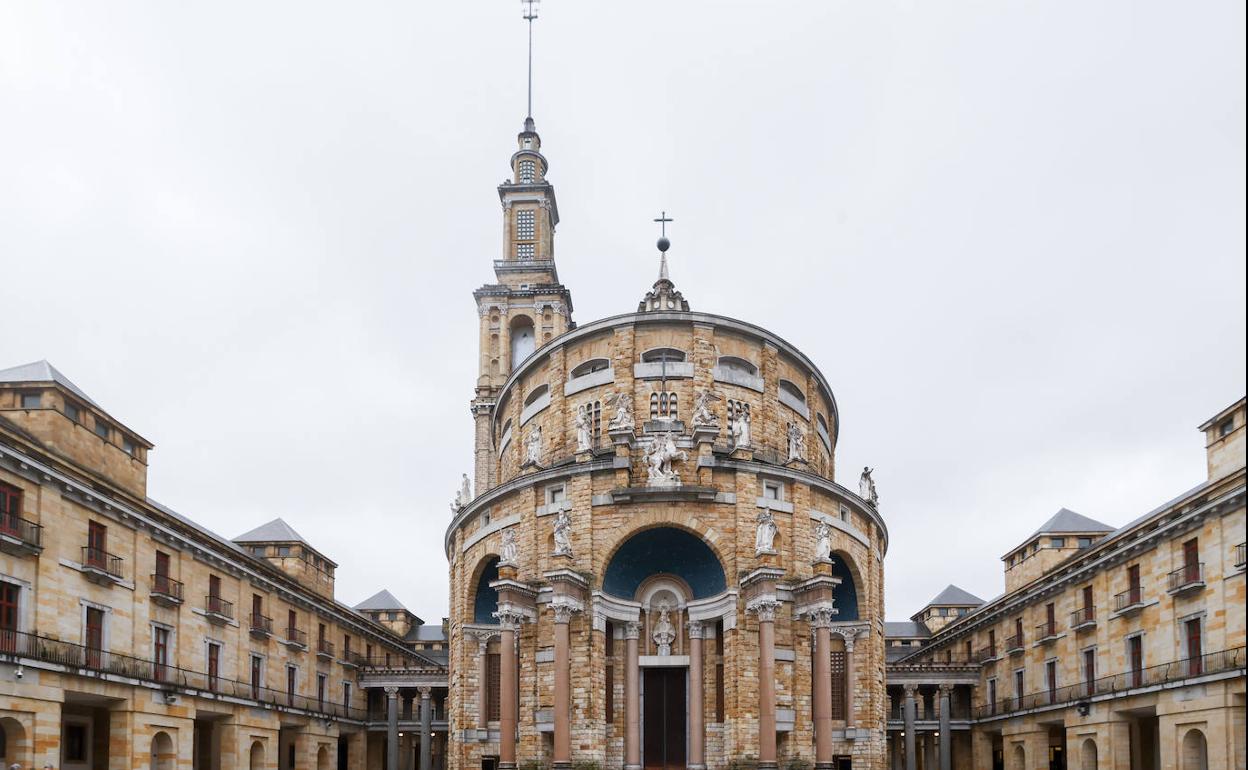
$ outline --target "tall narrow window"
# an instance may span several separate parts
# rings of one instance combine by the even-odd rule
[[[1184,579],[1184,583],[1192,583],[1200,580],[1200,570],[1198,548],[1198,540],[1194,538],[1183,543]]]
[[[521,160],[519,164],[519,179],[520,183],[525,183],[530,184],[535,182],[536,176],[536,163],[532,160]]]
[[[487,653],[487,676],[486,707],[487,721],[498,721],[500,717],[501,696],[500,687],[500,673],[501,657],[499,653]]]
[[[1049,696],[1049,703],[1056,703],[1057,679],[1057,661],[1051,660],[1046,662],[1045,666],[1046,676],[1046,684]]]
[[[988,632],[988,649],[989,657],[995,657],[996,649],[996,641],[995,630],[991,629]]]
[[[318,710],[324,710],[324,702],[326,691],[327,676],[323,674],[317,674],[316,681],[316,692],[317,704]]]
[[[87,552],[85,561],[88,565],[102,569],[106,567],[107,526],[94,521],[88,521],[88,537]]]
[[[1094,693],[1094,685],[1096,677],[1095,654],[1095,649],[1088,649],[1083,652],[1083,669],[1084,679],[1087,685],[1087,694],[1090,698]]]
[[[535,230],[536,216],[534,211],[530,210],[522,210],[517,212],[516,217],[516,238],[521,241],[531,241],[535,239]]]
[[[1050,636],[1054,635],[1056,631],[1055,614],[1055,603],[1047,603],[1045,609],[1045,636]]]
[[[831,720],[844,720],[846,716],[845,688],[846,666],[846,656],[844,651],[831,651],[830,656],[831,680]]]
[[[209,643],[207,647],[207,662],[208,686],[210,691],[216,691],[217,687],[218,679],[220,675],[220,645],[215,643]]]
[[[605,667],[605,720],[608,725],[614,724],[614,667],[609,661]]]
[[[345,710],[350,707],[350,703],[352,690],[350,682],[343,682],[343,697],[342,704]]]
[[[104,627],[105,615],[104,611],[93,607],[87,607],[85,617],[85,641],[87,664],[89,668],[100,668],[102,663],[102,652],[104,640]]]
[[[296,687],[296,681],[297,671],[296,667],[292,665],[288,665],[286,670],[287,674],[286,689],[287,687],[288,704],[293,706]]]
[[[19,523],[21,512],[21,490],[15,487],[0,482],[0,532],[13,536],[17,536],[20,530]]]
[[[725,690],[724,663],[716,663],[715,674],[715,722],[722,723],[725,719]]]
[[[287,627],[288,631],[287,636],[292,639],[298,635],[295,633],[297,630],[297,612],[293,609],[288,611],[288,625]]]
[[[1143,657],[1142,636],[1137,635],[1127,639],[1129,663],[1132,674],[1132,687],[1139,687],[1143,685]]]
[[[517,259],[525,260],[534,259],[536,255],[535,244],[533,243],[518,243],[516,246],[516,255]]]
[[[153,631],[153,672],[155,680],[160,681],[165,680],[166,668],[169,663],[169,630],[162,627],[155,627]]]
[[[1089,585],[1082,588],[1082,595],[1083,609],[1085,610],[1084,617],[1091,620],[1094,604],[1094,598],[1093,587]]]
[[[1201,622],[1198,617],[1185,622],[1186,653],[1188,660],[1188,674],[1194,676],[1203,673],[1202,644],[1202,635]]]
[[[18,617],[20,589],[17,584],[6,582],[0,582],[0,652],[11,652],[18,649]]]
[[[1023,703],[1024,689],[1025,684],[1024,679],[1025,675],[1024,670],[1020,669],[1015,671],[1015,686],[1016,708],[1021,708]]]
[[[995,715],[997,706],[997,682],[995,678],[988,679],[988,704],[990,708],[990,713]]]
[[[262,685],[262,658],[253,654],[250,658],[250,682],[253,699],[259,699]]]

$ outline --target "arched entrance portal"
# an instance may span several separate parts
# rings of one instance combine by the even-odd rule
[[[628,648],[637,650],[636,668],[628,667],[626,687],[640,691],[640,763],[648,770],[684,770],[688,763],[702,763],[702,718],[690,719],[691,704],[700,713],[704,676],[703,635],[714,637],[715,623],[695,624],[696,631],[690,632],[691,610],[697,610],[727,591],[723,565],[709,546],[698,536],[677,527],[660,527],[636,532],[618,547],[603,573],[603,592],[637,606],[637,623],[613,624],[613,635],[626,637]]]

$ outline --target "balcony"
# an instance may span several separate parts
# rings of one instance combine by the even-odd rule
[[[1007,638],[1005,644],[1006,653],[1012,655],[1021,654],[1024,650],[1024,642],[1022,634],[1016,634]]]
[[[83,546],[81,570],[88,580],[103,585],[108,585],[123,582],[122,569],[123,558],[101,549],[90,546]]]
[[[296,709],[318,715],[362,722],[367,714],[364,709],[349,708],[341,704],[276,690],[226,678],[212,671],[206,673],[180,668],[176,666],[17,631],[0,631],[0,661],[10,662],[37,661],[71,669],[79,676],[100,674],[155,683],[160,689],[195,695],[207,691],[230,697],[254,701],[256,706],[268,709]]]
[[[1246,543],[1241,542],[1234,547],[1234,565],[1237,569],[1244,570],[1246,565]]]
[[[981,664],[995,661],[997,658],[995,645],[990,645],[979,650],[977,657],[978,660]]]
[[[1139,586],[1132,586],[1128,590],[1118,594],[1115,597],[1115,612],[1124,615],[1131,614],[1140,610],[1144,606],[1142,594],[1142,588]]]
[[[252,637],[259,639],[267,639],[271,637],[273,626],[272,619],[258,612],[252,612],[249,616],[249,631]]]
[[[285,634],[284,644],[293,649],[306,650],[308,646],[307,632],[291,627],[286,629]]]
[[[18,556],[39,554],[42,550],[42,527],[28,520],[9,513],[0,513],[0,550]]]
[[[325,639],[318,639],[317,644],[317,654],[318,658],[333,660],[335,656],[335,648],[333,643]]]
[[[218,624],[224,624],[231,623],[234,618],[234,612],[232,603],[218,596],[209,595],[205,597],[204,612],[206,618],[211,622]]]
[[[1057,637],[1057,630],[1055,621],[1047,621],[1036,626],[1035,632],[1037,644],[1045,644],[1054,641]]]
[[[174,580],[167,575],[153,574],[150,577],[150,593],[152,601],[163,606],[170,607],[180,606],[183,602],[183,585],[180,581]]]
[[[358,668],[367,665],[367,658],[361,653],[346,649],[340,662],[344,665]]]
[[[1199,563],[1188,564],[1181,568],[1172,572],[1167,575],[1167,592],[1172,595],[1176,595],[1203,589],[1205,586],[1203,562]]]
[[[1078,631],[1095,627],[1096,623],[1096,610],[1095,606],[1089,606],[1078,609],[1071,613],[1070,625],[1072,630]]]

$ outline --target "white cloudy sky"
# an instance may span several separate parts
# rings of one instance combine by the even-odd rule
[[[581,321],[632,309],[655,274],[653,215],[673,211],[673,275],[695,308],[742,317],[767,326],[805,350],[825,371],[841,406],[840,481],[853,485],[863,464],[875,465],[892,538],[887,563],[889,618],[904,618],[950,581],[988,598],[1002,590],[1000,556],[1061,506],[1119,525],[1203,479],[1203,443],[1195,425],[1245,392],[1245,23],[1243,2],[597,2],[546,0],[537,31],[535,115],[560,198],[559,265]],[[502,235],[496,192],[524,114],[524,31],[518,2],[304,2],[7,2],[0,11],[0,367],[48,357],[117,417],[153,441],[150,494],[228,536],[279,515],[340,563],[338,597],[353,603],[385,585],[429,621],[444,614],[446,570],[441,544],[454,482],[469,467],[476,317],[470,290],[489,280]]]

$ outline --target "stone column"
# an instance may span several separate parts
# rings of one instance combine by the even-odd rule
[[[420,696],[420,731],[419,758],[419,770],[432,770],[432,734],[431,730],[432,712],[432,688],[422,686],[419,690]]]
[[[477,636],[478,650],[478,686],[477,699],[478,715],[477,726],[481,734],[480,739],[487,739],[488,733],[488,636]]]
[[[777,767],[776,756],[777,751],[776,730],[774,624],[776,611],[781,603],[770,595],[749,602],[746,610],[756,613],[758,620],[759,654],[758,679],[759,695],[759,716],[758,727],[759,733],[758,770],[773,770]]]
[[[399,736],[398,732],[399,710],[399,687],[385,687],[384,691],[387,697],[387,767],[394,768],[399,768]]]
[[[950,723],[951,717],[951,705],[952,685],[942,684],[939,687],[939,754],[941,770],[952,770],[952,736]]]
[[[905,770],[918,770],[917,762],[915,724],[917,704],[915,700],[916,690],[915,685],[907,684],[903,686],[904,697],[903,704]]]
[[[814,658],[812,684],[812,701],[815,738],[815,770],[830,770],[833,766],[833,749],[831,708],[832,702],[832,684],[830,660],[830,626],[833,615],[831,609],[819,609],[810,613],[810,620],[814,633]]]
[[[687,766],[688,770],[701,770],[705,769],[704,752],[705,736],[703,690],[705,677],[703,667],[703,624],[699,621],[689,621],[688,625],[690,644],[689,693],[688,697],[689,711],[689,754]]]
[[[935,770],[937,764],[936,733],[929,732],[925,734],[925,750],[924,767],[928,770]]]
[[[845,655],[845,671],[844,692],[846,732],[847,733],[855,728],[855,683],[854,652],[855,640],[851,631],[850,635],[844,637]]]
[[[566,770],[571,767],[570,724],[570,677],[569,624],[574,608],[566,603],[552,603],[552,609],[555,617],[554,640],[554,707],[553,758],[552,767],[556,770]]]
[[[625,770],[640,770],[641,764],[640,737],[640,695],[639,650],[638,643],[640,631],[640,622],[630,622],[625,625],[626,649],[625,703],[626,728],[624,752]]]
[[[518,693],[516,645],[517,621],[510,617],[500,617],[500,696],[499,770],[516,770],[517,701]]]

